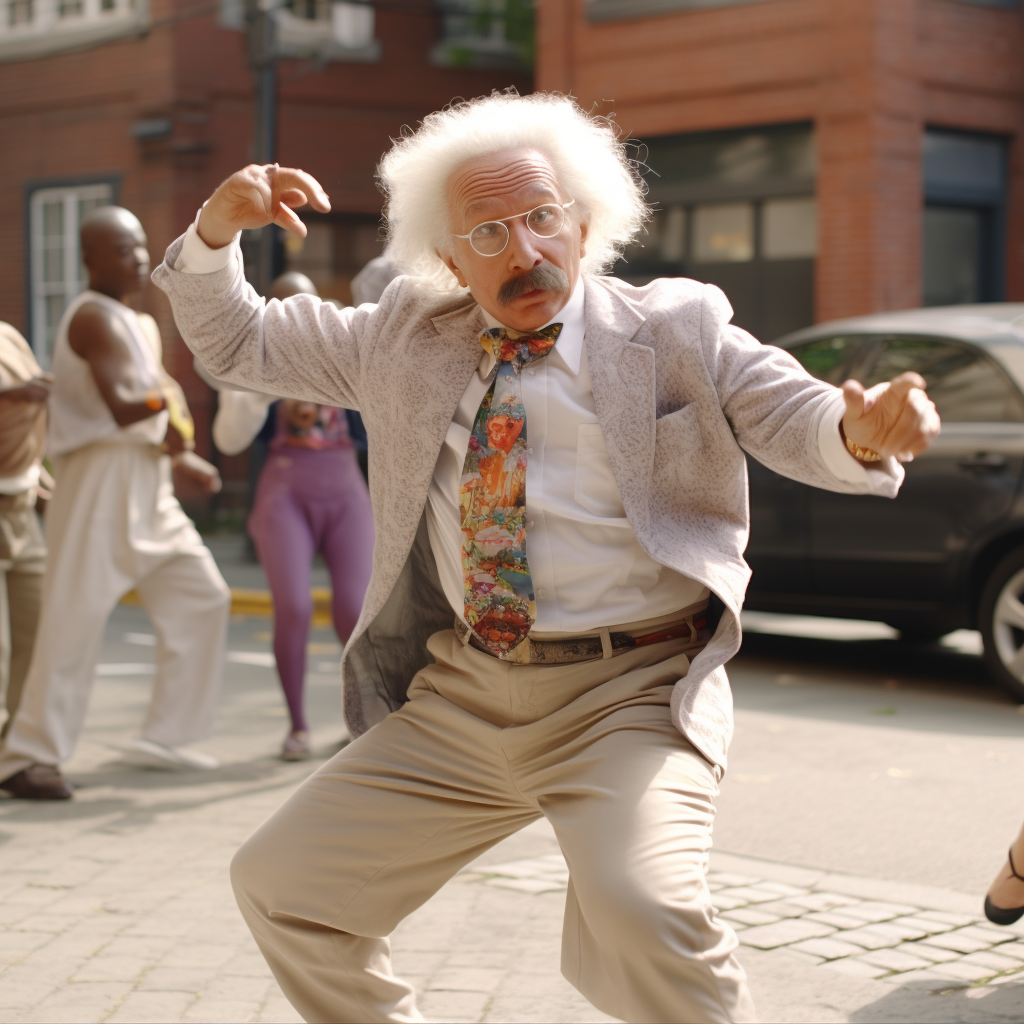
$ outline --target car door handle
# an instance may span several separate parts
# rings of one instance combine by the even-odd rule
[[[1003,471],[1008,467],[1008,459],[1003,455],[995,453],[978,452],[972,456],[959,460],[957,464],[960,468],[972,473],[995,473]]]

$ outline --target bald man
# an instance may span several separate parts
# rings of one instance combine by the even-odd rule
[[[40,625],[21,702],[0,753],[0,787],[18,798],[67,799],[73,795],[59,768],[73,752],[83,724],[107,618],[120,598],[133,587],[152,619],[156,635],[154,692],[141,734],[126,748],[131,759],[154,767],[213,768],[217,760],[184,746],[206,735],[212,725],[222,670],[230,593],[209,552],[173,495],[172,468],[212,493],[221,486],[217,470],[191,450],[191,423],[181,390],[163,369],[160,335],[153,317],[133,312],[124,301],[144,285],[150,268],[146,237],[137,218],[124,208],[107,207],[90,214],[80,230],[90,288],[71,303],[58,326],[53,356],[55,382],[50,400],[49,449],[58,482],[46,522],[49,559],[44,578]],[[169,423],[176,427],[186,447],[171,459],[165,441]]]

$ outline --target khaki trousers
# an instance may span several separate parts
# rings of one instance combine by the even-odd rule
[[[506,836],[544,815],[553,827],[570,871],[563,929],[562,972],[599,1010],[628,1021],[749,1021],[755,1018],[744,975],[734,956],[736,936],[715,914],[705,880],[717,789],[716,772],[671,724],[669,704],[674,683],[689,670],[685,640],[656,644],[603,660],[561,666],[514,666],[462,645],[451,630],[432,635],[427,648],[436,661],[414,677],[407,703],[326,763],[238,850],[231,876],[241,911],[285,994],[307,1021],[421,1021],[411,988],[392,974],[387,935],[459,870]]]
[[[49,554],[43,585],[43,604],[32,659],[17,712],[0,751],[0,780],[33,763],[56,765],[70,758],[83,726],[107,619],[121,597],[133,587],[151,618],[157,638],[153,698],[141,732],[145,738],[167,745],[183,744],[207,735],[213,724],[222,672],[231,594],[207,548],[174,497],[168,458],[142,444],[119,442],[90,445],[56,461],[57,486],[45,520]]]
[[[6,677],[6,693],[5,700],[7,719],[0,731],[0,739],[5,735],[19,705],[25,679],[28,671],[41,609],[43,575],[45,570],[47,549],[35,508],[35,492],[0,496],[0,678]]]

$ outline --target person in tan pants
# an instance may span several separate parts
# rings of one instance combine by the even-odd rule
[[[35,509],[38,494],[47,495],[52,481],[42,465],[46,436],[46,405],[53,379],[42,371],[27,342],[14,327],[0,321],[0,578],[0,634],[5,642],[0,643],[0,661],[6,661],[6,719],[0,732],[0,738],[6,735],[19,704],[38,625],[42,596],[42,583],[46,560],[46,546]]]
[[[255,390],[360,409],[369,437],[375,540],[371,585],[343,659],[345,715],[354,740],[312,776],[241,848],[231,870],[241,912],[287,997],[309,1021],[419,1021],[412,988],[392,975],[387,935],[470,859],[542,814],[553,826],[569,868],[561,970],[600,1010],[630,1021],[751,1021],[755,1013],[730,928],[717,916],[705,881],[716,797],[732,729],[731,700],[723,665],[738,649],[748,511],[744,449],[797,480],[837,490],[893,496],[903,476],[898,460],[926,447],[939,425],[920,378],[909,374],[868,392],[851,380],[843,391],[811,378],[792,358],[734,327],[722,292],[689,280],[662,280],[640,288],[604,274],[647,215],[642,193],[612,124],[590,117],[566,97],[496,95],[444,109],[395,142],[379,169],[388,198],[389,254],[414,274],[392,280],[378,303],[340,311],[308,294],[265,303],[245,282],[237,237],[270,221],[303,235],[294,207],[330,208],[319,183],[300,170],[252,165],[223,182],[153,276],[168,294],[181,335],[214,377]]]

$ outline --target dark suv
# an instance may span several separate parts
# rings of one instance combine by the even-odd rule
[[[814,376],[837,385],[851,376],[868,387],[910,369],[923,375],[943,422],[942,432],[927,452],[906,465],[906,479],[896,500],[832,493],[793,482],[750,460],[751,537],[747,557],[754,572],[745,606],[756,610],[884,621],[914,639],[934,639],[958,627],[981,630],[986,664],[995,679],[1024,704],[1024,497],[1021,493],[1024,444],[1024,303],[936,308],[883,314],[826,323],[787,336],[775,344],[790,351]]]

